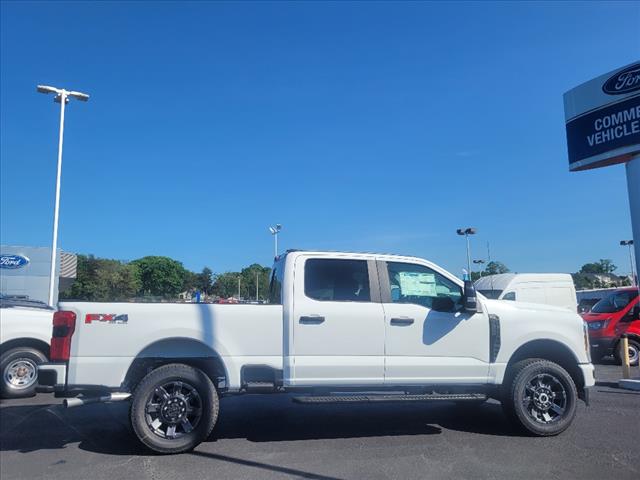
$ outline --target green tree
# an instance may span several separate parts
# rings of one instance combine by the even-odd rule
[[[510,271],[506,266],[506,265],[501,262],[497,261],[490,261],[487,265],[483,275],[493,275],[498,274],[509,273]]]
[[[136,266],[115,260],[94,258],[94,256],[78,255],[77,277],[70,288],[60,293],[60,299],[71,299],[91,301],[116,301],[129,300],[137,294],[141,287],[140,275]]]
[[[238,279],[242,277],[239,272],[226,272],[216,276],[212,289],[212,293],[223,298],[236,297],[238,294]]]
[[[257,264],[253,264],[243,269],[240,274],[241,278],[241,287],[244,286],[241,290],[243,297],[249,299],[256,299],[256,283],[258,287],[258,299],[266,299],[268,295],[269,278],[271,269]]]
[[[611,274],[618,268],[610,259],[601,259],[597,262],[589,263],[583,265],[578,273],[589,274],[587,273],[596,274]]]
[[[149,256],[135,260],[130,263],[138,268],[142,285],[142,293],[169,298],[177,296],[190,281],[189,275],[192,273],[185,269],[181,263],[168,257],[158,256]]]
[[[204,267],[201,273],[196,275],[196,288],[200,291],[209,295],[212,291],[213,281],[213,272],[209,267]]]

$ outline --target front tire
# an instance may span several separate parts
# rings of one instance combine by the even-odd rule
[[[209,377],[200,370],[183,364],[168,364],[150,372],[138,385],[133,395],[130,413],[130,418],[133,429],[139,440],[147,447],[155,452],[165,454],[174,454],[191,450],[207,438],[215,425],[219,409],[219,399],[215,388]]]
[[[538,436],[549,436],[558,435],[569,427],[575,416],[577,408],[577,391],[574,381],[565,369],[553,362],[541,359],[528,359],[515,364],[507,378],[504,387],[503,409],[509,418],[516,424],[530,434]]]
[[[2,378],[0,385],[0,396],[3,398],[21,398],[35,396],[38,384],[38,373],[37,368],[39,364],[47,361],[46,356],[41,352],[33,348],[24,347],[20,347],[9,350],[0,357],[0,371]]]
[[[628,341],[629,354],[630,366],[637,366],[640,359],[640,344],[637,340],[629,338]],[[619,342],[616,347],[614,353],[615,358],[618,365],[622,365],[621,351],[621,342]]]

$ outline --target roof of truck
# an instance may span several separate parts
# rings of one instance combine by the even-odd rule
[[[303,254],[324,255],[357,256],[377,256],[394,257],[406,259],[412,259],[431,262],[427,259],[413,255],[407,255],[378,252],[356,252],[350,251],[328,250],[315,250],[293,249],[289,249],[275,259],[280,259],[292,253]]]

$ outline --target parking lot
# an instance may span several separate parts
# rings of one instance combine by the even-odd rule
[[[361,479],[450,478],[544,478],[573,479],[582,478],[615,479],[640,478],[640,393],[615,388],[621,367],[610,365],[597,365],[597,386],[593,389],[591,406],[587,408],[581,403],[576,420],[567,432],[555,438],[530,438],[513,431],[505,420],[498,404],[491,403],[478,407],[461,407],[449,404],[324,405],[310,406],[293,404],[287,396],[250,396],[222,399],[220,420],[210,439],[191,453],[174,456],[154,456],[143,450],[128,429],[126,404],[101,404],[65,410],[51,394],[41,394],[31,399],[4,401],[0,407],[0,476],[5,480],[30,478],[111,480],[121,478],[173,479],[192,478],[240,479],[259,478]]]

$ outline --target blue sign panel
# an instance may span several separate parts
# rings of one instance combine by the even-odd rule
[[[569,163],[571,172],[627,162],[636,155],[640,154],[640,62],[636,62],[619,69],[600,76],[569,91],[564,96],[565,118]]]
[[[5,269],[18,269],[24,267],[29,264],[30,260],[26,257],[21,255],[3,254],[0,257],[0,268]]]
[[[568,146],[569,161],[572,167],[578,162],[611,151],[625,147],[640,145],[640,95],[591,112],[569,121],[566,125],[566,131]],[[604,155],[599,162],[593,162],[588,166],[591,168],[619,162],[619,158],[608,158]],[[582,168],[578,167],[571,170],[578,170]]]

